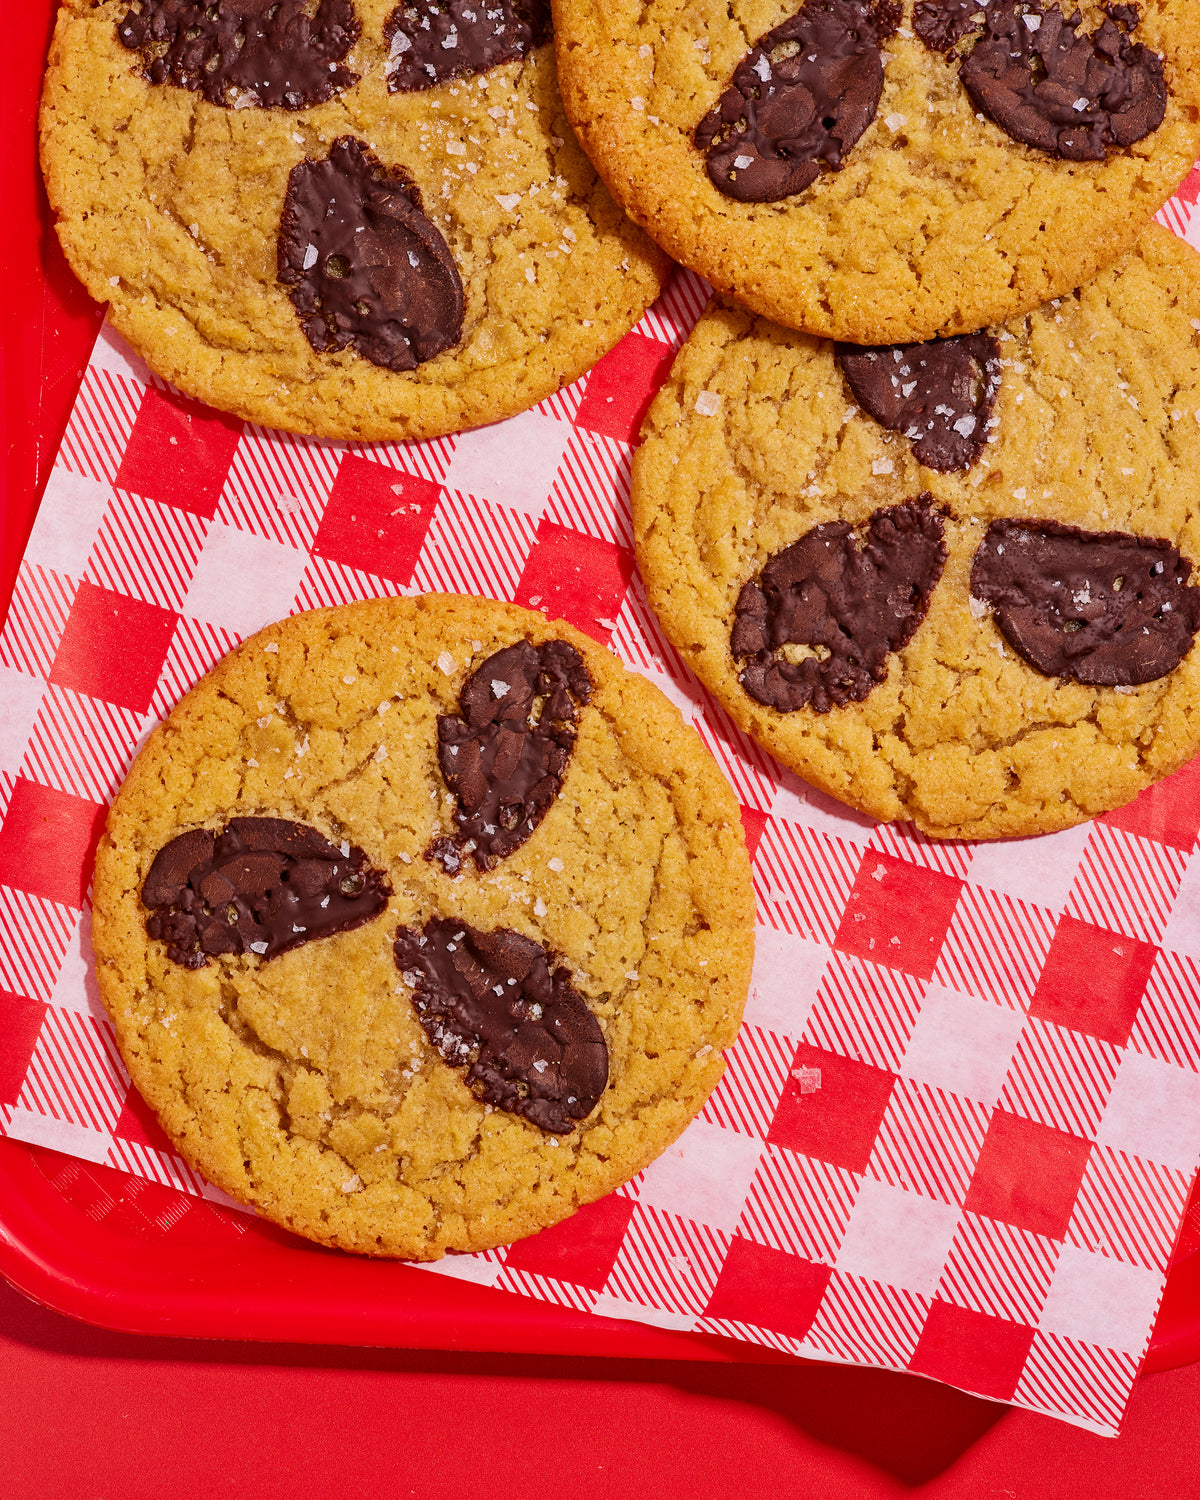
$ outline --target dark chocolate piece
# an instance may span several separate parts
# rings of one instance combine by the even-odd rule
[[[993,607],[998,628],[1020,656],[1042,673],[1096,686],[1134,686],[1166,676],[1187,655],[1200,624],[1200,587],[1188,583],[1192,565],[1167,541],[1114,532],[1095,533],[1045,520],[1000,520],[992,522],[974,558],[971,577],[971,596]]]
[[[875,684],[887,678],[887,657],[910,641],[927,610],[929,598],[942,573],[947,554],[942,516],[932,508],[932,496],[927,494],[872,514],[861,547],[849,522],[822,523],[771,559],[762,570],[761,585],[750,579],[740,590],[730,648],[735,659],[748,659],[738,679],[752,699],[785,713],[809,706],[819,713],[865,698]],[[789,662],[783,649],[790,644],[813,648],[813,654]]]
[[[406,371],[456,345],[461,337],[464,303],[462,283],[445,239],[422,211],[418,189],[399,172],[386,170],[360,141],[346,135],[335,140],[325,161],[303,160],[290,173],[277,244],[278,280],[292,288],[290,296],[310,345],[321,354],[351,347],[369,361],[394,371]]]
[[[351,0],[321,0],[315,7],[306,0],[139,0],[117,24],[117,37],[125,47],[141,52],[147,80],[202,92],[208,103],[228,107],[262,106],[301,109],[327,101],[358,80],[358,75],[339,65],[361,33]]]
[[[310,941],[354,928],[369,921],[385,908],[392,891],[384,874],[370,866],[362,849],[348,844],[338,848],[309,826],[284,819],[264,817],[233,818],[220,833],[198,828],[177,836],[157,854],[143,883],[142,900],[153,912],[145,921],[150,937],[167,942],[168,957],[189,968],[205,968],[208,956],[254,952],[266,960]]]
[[[507,928],[485,933],[457,921],[431,917],[422,934],[401,925],[394,941],[395,963],[413,992],[413,1003],[426,1034],[447,1064],[468,1069],[465,1081],[478,1100],[521,1116],[548,1133],[565,1134],[593,1110],[608,1081],[608,1053],[601,1027],[561,966],[551,973],[546,951],[536,942]]]
[[[384,25],[383,39],[390,52],[385,64],[389,93],[421,91],[457,78],[470,77],[525,56],[530,49],[546,41],[551,33],[547,0],[407,0],[393,10]]]
[[[1066,18],[1057,4],[1045,7],[1040,0],[989,0],[981,34],[962,62],[960,77],[974,104],[1014,140],[1070,161],[1102,161],[1110,149],[1126,147],[1156,131],[1165,116],[1166,87],[1161,56],[1128,37],[1138,16],[1131,6],[1112,6],[1093,33],[1080,33],[1081,14]]]
[[[969,468],[977,462],[986,444],[987,429],[1000,383],[1000,352],[998,342],[986,332],[914,344],[870,347],[837,344],[836,358],[858,402],[878,423],[911,439],[917,461],[941,473]]]
[[[555,639],[535,648],[526,640],[493,654],[467,679],[460,695],[461,715],[438,716],[438,759],[446,784],[459,800],[454,818],[460,833],[435,839],[425,854],[455,876],[469,853],[479,870],[486,870],[521,846],[531,835],[557,796],[576,740],[578,715],[576,703],[588,703],[592,690],[591,679],[576,648]]]
[[[979,28],[987,0],[918,0],[913,13],[913,30],[929,50],[947,53],[968,33]]]
[[[764,36],[735,69],[731,85],[696,128],[693,142],[707,157],[708,176],[721,193],[742,202],[772,202],[801,192],[815,181],[823,165],[834,171],[874,118],[884,81],[880,43],[896,29],[902,11],[892,0],[808,0],[796,14]]]

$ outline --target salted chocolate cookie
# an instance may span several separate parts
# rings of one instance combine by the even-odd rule
[[[263,425],[337,439],[414,439],[449,433],[520,412],[585,372],[634,324],[659,291],[668,261],[616,207],[577,142],[561,107],[546,7],[528,0],[473,7],[468,1],[252,0],[71,0],[60,10],[41,103],[41,159],[60,240],[76,274],[150,366],[189,395]]]
[[[240,645],[153,732],[114,803],[96,860],[93,933],[98,983],[128,1069],[180,1153],[211,1182],[283,1226],[326,1244],[369,1254],[424,1259],[506,1243],[561,1219],[629,1179],[684,1129],[718,1080],[740,1019],[752,964],[754,906],[737,802],[698,739],[659,692],[565,622],[478,598],[432,595],[378,600],[293,616]],[[439,840],[459,843],[459,868],[426,855]],[[458,775],[446,750],[455,746],[476,765]],[[529,782],[549,743],[553,765]]]
[[[737,721],[780,760],[822,790],[881,820],[908,819],[928,835],[969,839],[1051,832],[1125,803],[1200,749],[1200,504],[1194,478],[1200,464],[1200,259],[1185,243],[1150,225],[1133,250],[1084,288],[978,336],[863,351],[814,339],[715,301],[699,322],[650,410],[632,472],[638,555],[650,599],[680,654]]]
[[[726,6],[714,0],[553,1],[559,76],[568,115],[617,200],[671,255],[750,308],[793,329],[867,345],[969,333],[1027,311],[1085,281],[1128,248],[1200,154],[1200,12],[1191,0],[1115,5],[1089,0],[1063,7],[1041,0],[789,0]]]

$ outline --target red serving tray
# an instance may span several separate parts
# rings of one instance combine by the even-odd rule
[[[126,1332],[251,1340],[786,1364],[790,1357],[756,1345],[587,1315],[392,1262],[362,1259],[317,1247],[264,1222],[124,1173],[12,1140],[0,1139],[0,1273],[33,1299],[93,1324]],[[0,70],[0,199],[9,222],[0,242],[4,316],[0,329],[0,406],[5,494],[0,539],[0,620],[7,608],[19,562],[103,312],[72,278],[54,237],[36,163],[36,99],[53,20],[53,0],[32,0],[6,11],[7,46]],[[1161,1370],[1200,1360],[1200,1195],[1189,1206],[1145,1368]]]

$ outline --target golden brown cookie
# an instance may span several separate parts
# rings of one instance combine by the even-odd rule
[[[322,0],[334,19],[291,53],[257,92],[221,57],[238,57],[237,35],[220,33],[207,56],[220,61],[215,88],[203,63],[188,69],[153,28],[173,24],[176,50],[203,46],[206,7],[191,0],[72,0],[60,10],[41,104],[42,163],[59,236],[75,273],[153,369],[191,395],[252,421],[318,436],[362,439],[423,438],[497,420],[523,410],[585,372],[634,324],[659,291],[667,261],[613,204],[562,114],[550,42],[531,43],[523,56],[416,91],[388,91],[404,55],[390,27],[395,0]],[[238,0],[220,12],[244,14],[261,27],[309,21],[295,0],[269,10],[257,0]],[[266,34],[255,56],[268,72],[277,60]],[[455,35],[434,46],[439,59],[460,57]],[[356,204],[372,192],[382,197],[363,218]],[[322,204],[337,197],[337,209],[321,224]],[[354,259],[363,223],[369,249]],[[286,205],[291,233],[279,240]]]
[[[1200,507],[1194,477],[1200,464],[1200,260],[1186,244],[1152,225],[1131,252],[1087,286],[956,350],[947,340],[921,349],[841,349],[716,303],[697,325],[649,413],[632,473],[635,528],[648,595],[679,652],[735,719],[784,763],[826,792],[882,820],[909,819],[930,836],[979,838],[1051,832],[1120,805],[1185,762],[1200,747],[1200,651],[1191,644],[1200,618]],[[874,385],[862,366],[875,360]]]
[[[967,92],[964,56],[981,36],[983,7],[960,0],[927,0],[915,10],[967,28],[948,51],[934,49],[947,37],[914,19],[914,0],[755,1],[728,7],[716,0],[554,1],[559,75],[567,112],[617,200],[671,255],[762,315],[817,335],[871,344],[962,333],[1021,314],[1085,281],[1130,246],[1200,153],[1200,10],[1189,0],[1112,7],[1081,0],[1082,28],[1066,37],[1088,54],[1076,58],[1092,97],[1052,80],[1055,108],[1026,110],[1020,93],[984,84],[985,99]],[[987,16],[1008,12],[1020,37],[1049,37],[1055,9],[1048,0],[991,0]],[[1130,59],[1124,82],[1114,82],[1090,41],[1107,27]],[[1122,144],[1156,119],[1157,74],[1138,47],[1161,56],[1163,121],[1147,134]],[[1043,137],[1046,112],[1073,123],[1055,125],[1054,150]],[[1026,83],[1036,93],[1040,58],[1029,56]],[[1114,92],[1139,102],[1125,114],[1112,108]],[[766,200],[741,201],[737,192],[769,194]]]
[[[737,803],[697,738],[656,690],[566,623],[479,598],[430,595],[367,602],[295,616],[243,643],[194,689],[151,736],[114,803],[96,861],[94,935],[99,986],[132,1077],[184,1157],[220,1188],[284,1226],[324,1243],[369,1254],[422,1258],[501,1245],[558,1220],[627,1180],[683,1131],[721,1075],[746,996],[753,945],[753,899]]]

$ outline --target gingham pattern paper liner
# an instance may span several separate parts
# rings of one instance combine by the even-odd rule
[[[906,1369],[1108,1433],[1116,1432],[1149,1339],[1200,1148],[1200,762],[1098,822],[1039,840],[973,846],[930,842],[903,826],[877,826],[813,792],[754,745],[708,700],[660,634],[634,570],[628,502],[631,440],[647,402],[708,297],[699,279],[678,271],[662,300],[591,374],[509,423],[426,443],[365,446],[308,441],[222,417],[167,390],[106,328],[88,366],[18,579],[0,650],[0,1123],[7,1134],[209,1196],[131,1092],[89,970],[89,865],[106,807],[148,729],[225,651],[262,625],[295,611],[380,594],[446,589],[484,593],[564,617],[616,651],[679,704],[731,781],[743,806],[759,910],[758,954],[744,1027],[721,1084],[685,1136],[623,1190],[511,1249],[445,1260],[435,1270],[583,1310],[738,1337],[806,1357]],[[1159,218],[1200,236],[1190,187]]]

